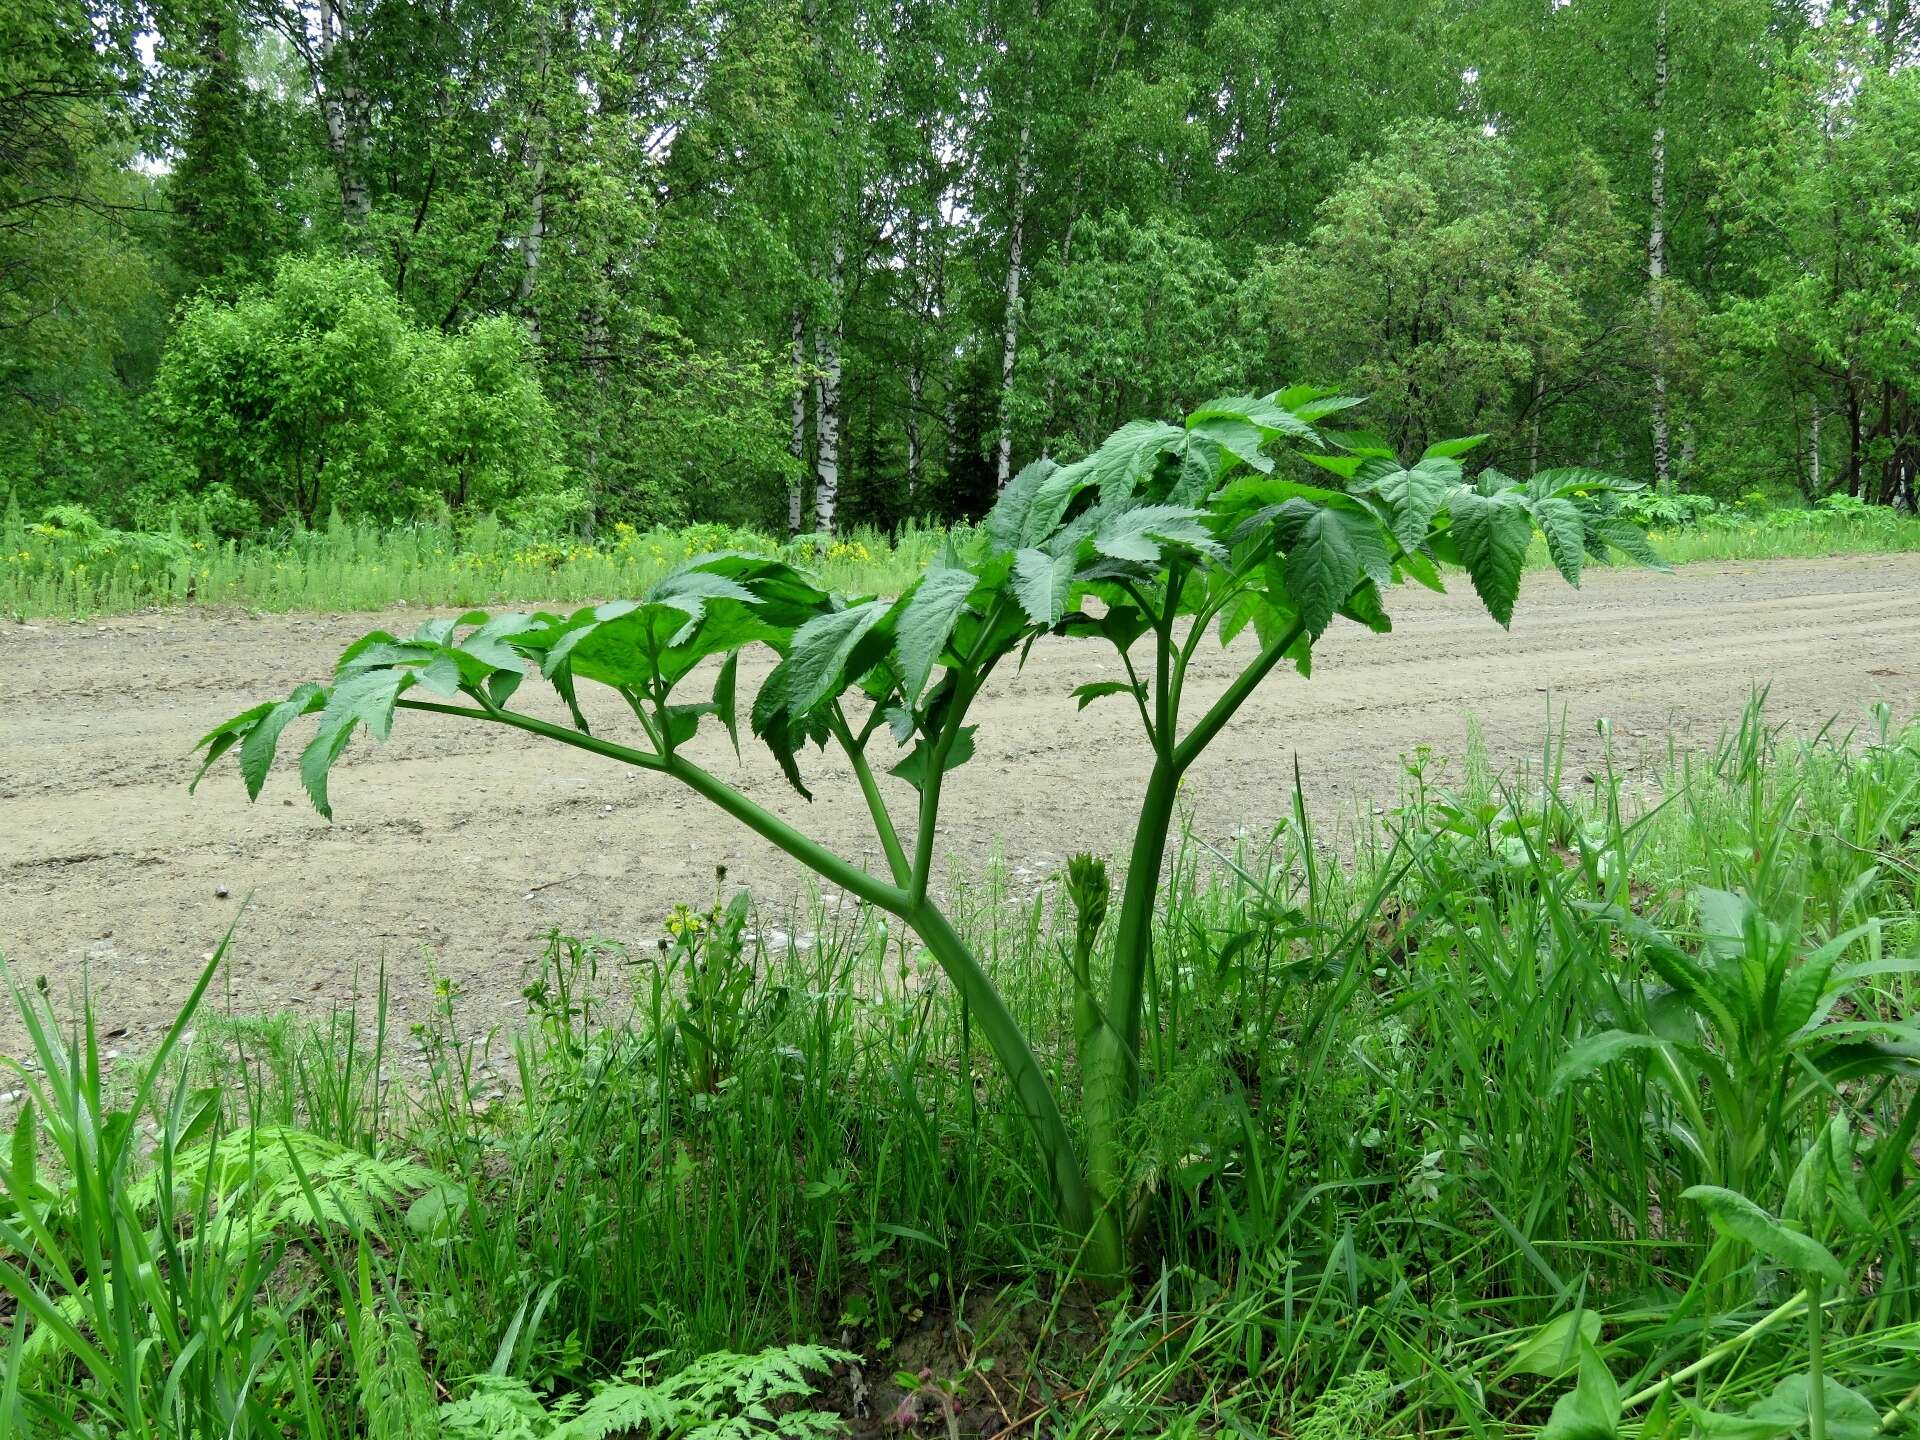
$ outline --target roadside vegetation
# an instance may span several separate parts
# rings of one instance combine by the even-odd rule
[[[176,606],[233,607],[262,612],[371,610],[396,604],[439,607],[584,601],[640,592],[687,559],[716,550],[743,550],[808,566],[835,589],[851,593],[899,593],[948,540],[967,545],[975,527],[909,524],[890,534],[871,527],[791,540],[750,528],[711,524],[641,531],[619,522],[592,537],[519,532],[489,517],[456,524],[451,517],[388,528],[331,515],[318,529],[291,529],[255,539],[224,538],[205,525],[149,533],[111,529],[78,505],[57,507],[29,521],[14,503],[5,509],[0,544],[0,614],[20,619],[94,617]],[[1727,507],[1698,496],[1628,507],[1657,553],[1671,564],[1920,550],[1920,517],[1838,496],[1812,506],[1773,506],[1757,496]],[[1551,566],[1545,543],[1535,542],[1526,558],[1530,569]]]
[[[809,1410],[878,1434],[1457,1436],[1911,1436],[1920,1399],[1920,1166],[1916,1166],[1920,729],[1881,714],[1803,742],[1772,733],[1759,700],[1712,751],[1570,773],[1549,737],[1538,769],[1494,778],[1479,756],[1408,755],[1397,801],[1321,830],[1307,813],[1227,849],[1178,829],[1155,925],[1141,1064],[1156,1100],[1134,1115],[1129,1182],[1160,1260],[1104,1298],[1075,1280],[1080,1254],[1050,1207],[1033,1137],[967,1006],[895,924],[852,902],[767,915],[721,877],[649,936],[554,938],[528,982],[526,1022],[492,1031],[449,985],[433,1022],[395,1034],[377,997],[328,1018],[233,1019],[190,1007],[150,1063],[107,1067],[98,1035],[14,974],[36,1044],[13,1078],[0,1247],[6,1339],[0,1425],[15,1435],[494,1436],[825,1434]],[[994,870],[954,880],[950,908],[1052,1077],[1075,1085],[1073,954],[1082,930],[1064,874],[1030,888]]]

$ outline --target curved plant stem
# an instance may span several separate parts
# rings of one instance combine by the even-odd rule
[[[964,999],[1009,1078],[1030,1126],[1038,1137],[1064,1226],[1082,1236],[1093,1223],[1094,1211],[1088,1185],[1054,1092],[1003,997],[940,909],[923,901],[900,914],[922,940]]]
[[[849,863],[697,765],[677,755],[664,757],[529,716],[402,698],[399,706],[499,723],[678,780],[831,883],[907,923],[918,934],[966,1002],[1010,1082],[1042,1150],[1063,1225],[1083,1236],[1093,1222],[1094,1210],[1074,1142],[1052,1088],[1026,1038],[995,985],[943,913],[921,895],[911,899],[902,886],[886,884]]]

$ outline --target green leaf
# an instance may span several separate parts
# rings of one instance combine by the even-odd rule
[[[260,719],[273,710],[275,702],[266,702],[249,708],[223,722],[202,736],[194,747],[195,751],[205,750],[205,755],[188,788],[191,795],[213,765],[248,734]]]
[[[1786,1228],[1780,1221],[1742,1194],[1718,1186],[1696,1185],[1683,1192],[1683,1198],[1695,1200],[1702,1206],[1714,1228],[1724,1234],[1743,1241],[1785,1269],[1837,1285],[1846,1282],[1846,1270],[1824,1246],[1810,1236]]]
[[[1084,684],[1073,690],[1070,695],[1078,701],[1077,709],[1083,710],[1096,699],[1122,694],[1142,695],[1141,688],[1128,683],[1115,681],[1103,681]]]
[[[31,1203],[35,1194],[38,1151],[38,1135],[33,1098],[29,1095],[21,1100],[11,1136],[10,1163],[7,1179],[7,1188],[15,1203],[23,1206]]]
[[[1323,441],[1355,456],[1397,462],[1399,456],[1392,444],[1375,431],[1335,431],[1322,429],[1319,433]]]
[[[1823,1375],[1824,1415],[1828,1440],[1869,1440],[1880,1433],[1878,1415],[1872,1403],[1863,1396],[1828,1375]],[[1809,1374],[1799,1373],[1783,1378],[1768,1397],[1750,1407],[1747,1414],[1751,1420],[1786,1425],[1796,1430],[1809,1421],[1812,1384]]]
[[[301,755],[300,765],[301,779],[317,812],[331,820],[327,781],[332,767],[362,723],[382,742],[389,735],[397,696],[416,678],[404,669],[381,669],[357,672],[339,681],[325,705],[317,733]]]
[[[1329,415],[1364,404],[1364,398],[1342,394],[1312,386],[1294,386],[1273,393],[1268,399],[1274,404],[1287,410],[1304,423],[1311,424]]]
[[[1011,551],[1026,543],[1027,519],[1040,486],[1059,468],[1050,458],[1042,457],[1022,468],[1004,488],[985,520],[985,528],[992,546],[997,551]]]
[[[1281,391],[1264,397],[1240,396],[1220,398],[1201,406],[1187,417],[1188,430],[1198,430],[1221,424],[1244,424],[1252,427],[1266,438],[1286,437],[1317,442],[1319,438],[1313,427],[1280,402]]]
[[[1809,957],[1788,971],[1781,981],[1771,1028],[1776,1035],[1784,1039],[1798,1031],[1810,1021],[1825,993],[1838,957],[1831,953],[1820,953]]]
[[[405,1215],[406,1226],[415,1235],[425,1239],[444,1239],[452,1234],[468,1204],[468,1192],[465,1187],[442,1183],[430,1187],[410,1204]]]
[[[1380,459],[1369,459],[1359,464],[1355,489],[1377,496],[1388,505],[1392,533],[1403,551],[1414,552],[1426,539],[1433,519],[1448,498],[1461,484],[1461,470],[1456,461],[1431,457],[1406,470]]]
[[[288,699],[275,706],[257,721],[241,744],[240,766],[245,786],[250,800],[258,798],[275,755],[280,735],[293,718],[323,708],[327,702],[327,692],[318,684],[306,683],[297,688]]]
[[[1156,420],[1136,420],[1127,423],[1111,434],[1086,461],[1086,482],[1099,487],[1102,504],[1123,503],[1134,495],[1142,481],[1153,473],[1161,455],[1178,447],[1184,449],[1189,435],[1184,428]]]
[[[974,573],[958,568],[937,568],[929,571],[913,591],[901,614],[895,634],[895,652],[900,666],[902,694],[909,705],[916,704],[978,581]]]
[[[736,758],[740,758],[737,712],[737,675],[739,651],[727,654],[719,669],[712,694],[711,709],[727,731],[736,753]]]
[[[1518,1348],[1508,1368],[1510,1373],[1524,1373],[1556,1378],[1570,1373],[1578,1366],[1583,1346],[1596,1346],[1601,1333],[1602,1319],[1597,1312],[1583,1308],[1577,1308],[1546,1323]]]
[[[1549,1083],[1548,1095],[1556,1095],[1568,1085],[1593,1073],[1623,1055],[1638,1050],[1656,1050],[1669,1048],[1666,1042],[1652,1035],[1615,1029],[1589,1036],[1574,1044],[1556,1068]]]
[[[1488,498],[1462,488],[1453,492],[1448,503],[1452,518],[1450,533],[1475,589],[1496,621],[1509,627],[1534,526],[1523,497],[1511,490]]]
[[[1112,513],[1102,521],[1091,539],[1095,551],[1110,558],[1150,565],[1159,562],[1164,545],[1174,545],[1218,557],[1223,553],[1201,521],[1206,512],[1188,507],[1172,505],[1142,505]]]
[[[794,718],[811,711],[829,696],[835,695],[859,677],[842,673],[861,641],[891,610],[890,601],[875,599],[816,617],[795,631],[790,652],[777,668],[788,714]]]
[[[1561,1396],[1540,1433],[1540,1440],[1615,1440],[1622,1411],[1618,1388],[1595,1346],[1582,1339],[1579,1343],[1579,1378],[1574,1389]]]
[[[1076,558],[1072,552],[1056,556],[1036,548],[1025,548],[1016,553],[1013,576],[1015,595],[1024,610],[1037,623],[1048,626],[1058,623],[1064,616],[1076,567]]]
[[[1423,453],[1422,459],[1443,458],[1453,458],[1473,450],[1490,438],[1488,434],[1484,433],[1469,436],[1440,440],[1429,445]]]
[[[1262,448],[1268,436],[1261,428],[1245,418],[1231,415],[1213,415],[1209,418],[1190,422],[1193,432],[1210,440],[1252,468],[1264,473],[1273,470],[1274,461],[1264,453]]]
[[[1392,566],[1381,528],[1373,517],[1361,511],[1330,505],[1314,509],[1290,540],[1285,569],[1286,585],[1310,636],[1318,637],[1346,601],[1363,574],[1377,585],[1392,583]]]
[[[1545,538],[1549,554],[1561,574],[1570,585],[1578,586],[1586,556],[1585,537],[1586,533],[1585,518],[1575,501],[1561,497],[1547,497],[1530,502],[1532,513]]]
[[[1602,517],[1589,519],[1587,529],[1589,536],[1597,543],[1617,550],[1644,566],[1664,571],[1671,568],[1653,548],[1644,531],[1630,521],[1620,517]]]
[[[917,791],[921,790],[925,782],[930,761],[931,745],[928,739],[921,738],[907,757],[891,768],[889,773],[911,785]],[[959,731],[947,753],[942,769],[943,774],[965,763],[974,755],[974,737],[977,727],[965,726]]]

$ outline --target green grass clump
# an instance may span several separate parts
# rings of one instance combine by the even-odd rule
[[[1589,1406],[1622,1432],[1688,1436],[1707,1426],[1805,1433],[1811,1373],[1829,1434],[1914,1434],[1920,1314],[1919,900],[1920,730],[1879,714],[1860,732],[1788,741],[1756,705],[1715,749],[1647,757],[1659,783],[1565,773],[1555,744],[1534,772],[1490,779],[1482,759],[1410,756],[1398,803],[1338,834],[1321,834],[1300,804],[1272,835],[1224,849],[1188,834],[1162,886],[1143,1065],[1154,1080],[1129,1187],[1166,1261],[1112,1300],[1082,1290],[1045,1198],[1034,1144],[968,1016],[920,952],[868,912],[822,904],[783,918],[754,913],[724,885],[673,913],[657,942],[553,938],[528,985],[525,1024],[479,1041],[455,986],[408,1036],[390,1035],[383,1004],[318,1025],[186,1016],[147,1065],[103,1076],[91,1030],[63,1038],[40,995],[18,995],[36,1050],[20,1074],[0,1228],[6,1327],[0,1429],[19,1436],[823,1434],[829,1410],[911,1433],[1312,1436],[1519,1435]],[[1049,1065],[1072,1056],[1074,918],[1058,876],[1033,886],[998,871],[955,881],[965,928]],[[1762,1215],[1733,1224],[1706,1186],[1739,1193]],[[1820,978],[1804,1019],[1780,1018],[1813,966]]]

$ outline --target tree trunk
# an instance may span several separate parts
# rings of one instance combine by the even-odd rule
[[[1006,279],[1001,372],[1002,387],[999,410],[999,435],[996,453],[996,489],[1004,489],[1010,477],[1012,445],[1012,391],[1016,360],[1020,307],[1020,287],[1030,134],[1030,122],[1022,122],[1016,161],[1009,236],[1008,270]]]
[[[816,335],[816,348],[821,368],[816,390],[818,429],[815,498],[815,529],[830,534],[835,531],[843,424],[840,389],[842,363],[840,355],[844,329],[843,300],[845,277],[845,240],[835,237],[830,287],[831,323]]]
[[[318,10],[319,38],[311,81],[323,119],[328,148],[337,169],[343,219],[349,229],[363,236],[372,206],[364,169],[368,145],[366,96],[357,82],[353,38],[348,32],[341,0],[322,0]]]
[[[788,488],[787,507],[787,529],[790,537],[801,534],[804,518],[804,470],[806,443],[807,384],[805,377],[805,311],[796,307],[793,317],[791,333],[791,352],[794,386],[791,417],[790,452],[795,462]]]
[[[1658,0],[1655,16],[1655,69],[1652,105],[1654,124],[1651,148],[1651,211],[1647,250],[1650,315],[1652,326],[1652,431],[1654,468],[1657,491],[1670,493],[1673,482],[1669,459],[1669,426],[1664,324],[1666,260],[1666,140],[1665,109],[1669,75],[1667,0]]]
[[[920,423],[920,411],[924,394],[924,369],[916,349],[908,370],[909,404],[905,419],[905,428],[907,445],[906,506],[908,515],[917,514],[921,478],[922,454]]]
[[[1809,453],[1810,496],[1816,500],[1820,497],[1822,489],[1821,450],[1821,410],[1816,396],[1812,406],[1810,425],[1808,455]]]
[[[1862,415],[1859,397],[1849,376],[1847,403],[1849,431],[1849,440],[1846,493],[1852,498],[1861,496],[1863,479],[1862,466]]]
[[[539,314],[532,304],[537,284],[546,229],[546,196],[544,188],[546,157],[543,152],[534,158],[529,220],[522,242],[522,271],[516,294],[516,307],[523,317],[533,344],[537,349],[542,338]]]
[[[1540,467],[1541,435],[1540,413],[1544,394],[1544,377],[1536,367],[1532,385],[1532,399],[1529,418],[1529,475],[1538,474]]]

